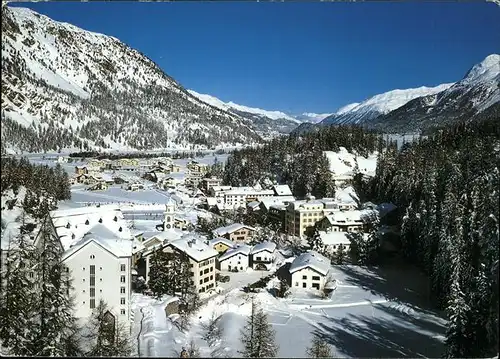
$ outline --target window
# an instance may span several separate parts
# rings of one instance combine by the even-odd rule
[[[125,294],[125,287],[121,287],[120,289],[120,293],[123,294]]]
[[[96,288],[92,287],[90,289],[90,297],[95,297],[95,289]]]
[[[95,255],[90,255],[90,259],[95,259]]]
[[[82,270],[85,271],[85,267],[83,267]]]
[[[126,265],[125,264],[121,264],[120,269],[122,272],[126,270]]]
[[[312,286],[312,288],[319,290],[319,283],[313,283]]]
[[[317,281],[321,280],[320,279],[320,277],[318,276],[312,276],[312,280]]]
[[[302,283],[302,287],[305,288],[306,288],[306,283]]]
[[[95,299],[90,299],[90,309],[94,309],[95,307]]]
[[[125,303],[125,299],[123,296],[120,300],[120,302],[123,306]]]
[[[257,262],[258,261],[262,260],[261,259],[260,255],[259,257],[256,257]]]
[[[91,265],[90,268],[90,273],[91,277],[93,275],[95,275],[95,265]]]
[[[213,265],[211,268],[210,266],[210,272],[213,272],[213,267],[214,269]]]
[[[307,280],[307,276],[305,275],[303,275],[302,278],[303,280]]]
[[[90,279],[90,286],[95,286],[95,276],[91,276]]]
[[[125,309],[121,309],[120,311],[121,315],[125,315]]]
[[[213,275],[211,275],[210,278],[210,280],[213,280]]]
[[[200,276],[203,275],[203,271],[200,271]]]
[[[121,283],[125,283],[125,276],[123,275],[121,275],[120,283],[121,281]],[[102,282],[102,277],[101,280]]]
[[[199,284],[202,284],[204,282],[200,279],[199,283],[200,282]]]
[[[207,277],[206,278],[205,277],[203,281],[204,283],[208,281],[210,279]]]
[[[209,268],[207,268],[202,272],[205,274],[207,274],[209,272]]]

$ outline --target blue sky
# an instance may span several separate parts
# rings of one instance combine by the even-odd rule
[[[427,2],[400,3],[392,2],[360,3],[300,2],[283,3],[269,2],[178,2],[156,3],[134,2],[54,2],[25,3],[18,5],[29,7],[56,20],[68,22],[85,29],[114,36],[148,56],[188,89],[213,95],[224,101],[231,101],[248,106],[292,112],[331,112],[348,103],[359,102],[373,95],[394,89],[436,85],[459,80],[472,65],[484,59],[488,54],[500,52],[500,6],[483,2]]]

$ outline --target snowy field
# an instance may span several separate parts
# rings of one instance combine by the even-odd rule
[[[267,314],[269,320],[276,332],[276,339],[279,345],[278,357],[303,357],[313,335],[322,336],[332,347],[334,357],[439,357],[442,351],[445,321],[441,317],[425,308],[425,297],[415,295],[425,284],[412,272],[402,270],[382,271],[351,266],[335,266],[333,270],[339,284],[330,299],[321,299],[314,293],[298,291],[293,291],[290,297],[283,299],[272,297],[270,287],[254,296]],[[190,330],[183,334],[168,320],[153,299],[137,295],[134,299],[134,308],[143,307],[149,314],[139,335],[140,320],[136,319],[133,331],[139,339],[142,356],[172,356],[192,340],[199,346],[201,357],[209,357],[212,350],[202,338],[202,324],[207,322],[212,315],[220,316],[219,325],[225,331],[219,347],[230,356],[240,356],[237,351],[242,349],[239,339],[240,332],[250,311],[250,295],[240,290],[243,285],[254,282],[269,272],[230,273],[231,279],[226,285],[223,293],[212,298],[193,315]]]

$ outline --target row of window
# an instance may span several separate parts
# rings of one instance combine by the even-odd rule
[[[312,280],[317,281],[321,280],[320,279],[320,277],[318,276],[312,276]],[[303,280],[307,280],[307,275],[303,275],[302,278]]]
[[[319,283],[313,283],[311,286],[311,288],[319,290],[320,286],[319,288]],[[303,282],[302,284],[302,288],[307,288],[307,283]],[[300,283],[296,282],[295,286],[299,286],[299,284]]]
[[[211,288],[215,286],[213,285],[215,284],[211,283],[205,287],[203,287],[199,289],[199,293],[201,293],[205,292],[205,291],[210,289]]]
[[[206,274],[210,272],[213,272],[213,268],[215,267],[211,266],[210,268],[207,268],[202,271],[200,271],[200,276],[203,276],[201,275]]]
[[[213,275],[210,275],[210,277],[207,277],[202,280],[203,279],[200,279],[199,284],[202,284],[208,282],[209,280],[213,280]]]
[[[215,260],[213,259],[208,259],[210,260],[206,260],[200,263],[199,266],[202,267],[210,264],[215,262]]]
[[[120,267],[120,271],[124,272],[125,270],[126,272],[126,264],[121,264]],[[91,265],[90,268],[91,274],[95,274],[95,265]],[[93,259],[96,257],[93,255],[91,255],[91,259]],[[82,269],[84,272],[86,268],[84,267],[82,267]],[[66,272],[70,271],[69,270],[69,268],[66,268]],[[102,267],[100,267],[100,271],[102,271]]]

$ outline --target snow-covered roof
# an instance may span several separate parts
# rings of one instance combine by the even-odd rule
[[[263,198],[262,197],[261,202],[264,206],[264,208],[268,209],[273,205],[284,205],[287,203],[295,201],[295,197],[291,196],[274,196],[272,197]]]
[[[276,185],[274,186],[273,187],[274,192],[275,190],[276,195],[281,196],[291,196],[293,195],[288,185]]]
[[[360,225],[368,221],[377,217],[377,211],[367,209],[365,210],[336,211],[332,212],[325,216],[328,221],[333,225]]]
[[[219,253],[214,249],[208,245],[199,237],[195,235],[191,234],[177,240],[171,242],[169,245],[176,248],[181,251],[185,253],[190,257],[197,262],[203,261],[213,257],[218,256]]]
[[[276,247],[276,243],[267,241],[265,241],[255,245],[252,249],[251,252],[252,255],[259,253],[263,251],[267,251],[271,253],[272,253],[275,251]]]
[[[65,252],[62,259],[64,260],[91,242],[94,242],[107,250],[117,257],[128,257],[132,255],[134,245],[134,241],[130,238],[124,238],[117,235],[114,230],[110,229],[108,226],[98,223],[85,233],[81,239],[70,244],[68,248],[65,248]]]
[[[333,246],[331,245],[346,244],[350,245],[350,241],[347,235],[348,235],[349,232],[338,232],[334,231],[330,232],[319,231],[319,234],[322,241],[324,245],[328,245]]]
[[[218,237],[209,241],[209,245],[212,247],[217,244],[222,243],[230,247],[231,248],[232,248],[236,245],[233,242],[223,237]]]
[[[218,261],[221,262],[230,258],[238,254],[241,254],[247,256],[249,255],[251,251],[251,247],[247,245],[240,245],[236,247],[228,250],[222,255],[218,258]]]
[[[290,267],[289,271],[291,274],[302,269],[306,268],[310,268],[318,272],[323,275],[326,275],[330,269],[331,265],[330,260],[322,255],[315,251],[309,251],[304,253],[303,253],[294,259]]]
[[[352,186],[349,186],[342,189],[340,189],[336,190],[335,194],[335,198],[338,202],[346,204],[351,204],[349,203],[356,204],[359,200],[359,198],[355,190]]]
[[[232,233],[243,228],[246,228],[250,230],[255,231],[255,228],[254,228],[250,226],[238,223],[235,223],[224,227],[220,227],[214,230],[214,233],[218,236],[223,236],[223,235]]]
[[[274,195],[274,191],[272,190],[266,190],[256,189],[253,187],[232,187],[231,189],[225,192],[225,195],[244,195],[248,196],[253,195],[257,197],[260,196],[265,196]]]
[[[115,205],[103,205],[99,207],[93,206],[62,210],[51,211],[51,216],[58,235],[64,248],[69,249],[71,245],[80,241],[90,231],[97,225],[100,224],[112,232],[115,238],[129,239],[134,238],[127,224],[119,207]]]
[[[98,176],[104,181],[108,182],[112,182],[114,181],[112,176],[110,174],[106,173],[103,173]]]
[[[254,209],[258,207],[259,207],[260,203],[259,201],[254,201],[247,203],[247,207],[252,208],[250,209]]]

